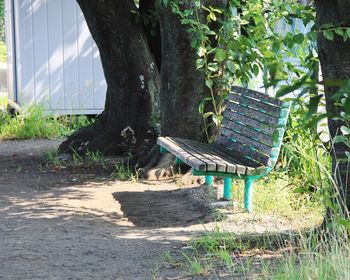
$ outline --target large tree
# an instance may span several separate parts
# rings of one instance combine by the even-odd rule
[[[191,38],[185,26],[181,24],[179,17],[172,12],[169,6],[161,5],[156,11],[155,7],[155,0],[141,0],[138,7],[132,0],[76,0],[80,6],[92,35],[99,49],[108,89],[104,111],[97,119],[94,124],[78,131],[60,146],[60,152],[68,152],[73,149],[82,152],[99,150],[107,154],[118,154],[132,150],[137,155],[141,155],[136,160],[146,164],[150,154],[154,151],[156,136],[159,132],[164,135],[183,137],[199,140],[202,136],[202,119],[198,111],[198,105],[205,90],[204,76],[195,67],[196,52],[191,46]],[[144,25],[143,17],[150,14],[157,15],[151,19],[157,21],[153,24],[154,30],[150,31],[150,27]],[[192,1],[183,1],[180,5],[187,7],[193,5]],[[160,131],[154,131],[157,121],[160,126]]]
[[[339,90],[339,86],[335,86],[335,81],[350,81],[350,40],[345,40],[340,36],[334,36],[334,39],[325,37],[323,32],[319,32],[317,41],[318,45],[318,53],[321,64],[323,80],[325,81],[325,87],[326,107],[328,115],[328,124],[330,133],[332,138],[342,134],[341,127],[345,122],[334,118],[340,116],[341,110],[345,110],[339,104],[339,98],[336,98],[336,95]],[[318,30],[327,25],[331,24],[339,27],[346,28],[350,27],[350,0],[316,0],[316,23]],[[350,208],[350,182],[349,165],[346,154],[349,149],[345,143],[336,143],[332,151],[332,162],[334,179],[340,190],[341,203],[346,207],[345,212],[346,214]]]

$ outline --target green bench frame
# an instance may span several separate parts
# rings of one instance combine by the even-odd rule
[[[259,92],[239,87],[233,87],[230,95],[227,101],[226,108],[223,115],[224,117],[223,126],[216,140],[216,144],[205,144],[208,145],[215,145],[228,146],[230,149],[229,153],[233,153],[240,157],[244,156],[243,162],[249,161],[256,162],[260,161],[260,166],[252,169],[244,174],[226,172],[203,170],[198,169],[185,159],[186,157],[174,152],[166,145],[165,141],[183,141],[192,142],[185,139],[180,139],[168,137],[159,137],[157,142],[160,146],[161,153],[165,153],[170,152],[176,155],[176,163],[184,163],[192,166],[192,174],[198,176],[205,176],[205,184],[212,187],[213,181],[213,177],[224,177],[224,199],[231,200],[232,179],[243,179],[245,183],[244,192],[244,207],[248,212],[252,211],[252,202],[253,182],[263,177],[273,170],[278,158],[290,110],[291,103],[279,100]],[[233,162],[237,165],[237,160]],[[235,156],[230,154],[231,158]],[[204,144],[196,142],[200,145]]]

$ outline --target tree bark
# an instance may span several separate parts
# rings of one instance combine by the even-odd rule
[[[138,23],[132,11],[138,11],[132,0],[117,1],[113,0],[76,0],[80,6],[92,35],[100,52],[101,60],[107,85],[107,93],[104,111],[97,119],[94,124],[78,131],[61,144],[59,151],[68,152],[73,149],[79,152],[100,150],[106,154],[119,154],[144,145],[146,141],[154,141],[155,135],[151,133],[150,119],[152,112],[152,101],[158,93],[160,86],[159,72],[149,49],[142,25]]]
[[[317,38],[318,47],[318,52],[324,81],[346,80],[350,80],[350,40],[344,42],[342,37],[336,35],[334,41],[327,40],[320,31]],[[331,23],[343,26],[350,27],[350,0],[316,0],[316,22],[318,30],[324,24]],[[340,198],[344,212],[348,215],[350,207],[350,193],[349,164],[345,162],[341,162],[340,159],[346,159],[345,152],[350,150],[347,146],[341,143],[334,145],[332,152],[332,166],[334,179],[338,186],[340,191]],[[341,135],[340,127],[345,123],[341,121],[332,118],[340,115],[341,109],[337,104],[337,100],[332,97],[338,92],[339,87],[325,85],[326,108],[328,115],[328,125],[332,139],[337,135]]]
[[[203,120],[198,110],[198,106],[205,93],[205,79],[204,74],[196,70],[195,62],[197,57],[196,52],[191,46],[191,35],[187,32],[188,26],[181,24],[179,16],[173,13],[169,7],[164,6],[160,8],[160,23],[162,43],[161,93],[160,92],[161,127],[161,135],[168,136],[173,136],[197,140],[201,140],[203,136],[202,124]],[[182,4],[184,8],[190,6],[193,1],[186,1],[186,4]]]

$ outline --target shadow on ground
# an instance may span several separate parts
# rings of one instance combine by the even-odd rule
[[[209,218],[210,208],[199,200],[195,201],[192,194],[199,188],[193,188],[191,189],[184,189],[169,191],[155,191],[133,192],[117,192],[113,193],[113,197],[120,203],[124,216],[136,226],[143,227],[168,227],[187,226],[193,224],[197,224],[201,222],[207,222]]]

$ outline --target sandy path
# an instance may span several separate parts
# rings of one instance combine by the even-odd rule
[[[0,279],[164,279],[168,276],[174,276],[178,272],[170,270],[163,275],[154,274],[154,269],[160,258],[166,251],[181,247],[184,241],[195,234],[203,232],[204,228],[200,221],[204,220],[208,210],[190,194],[204,188],[197,187],[179,191],[175,184],[151,182],[128,183],[106,180],[106,174],[97,170],[90,170],[85,168],[73,169],[53,170],[42,164],[43,154],[46,150],[57,146],[58,142],[52,141],[27,141],[0,142]],[[287,221],[276,220],[270,217],[258,218],[247,214],[239,213],[221,226],[236,232],[275,230],[286,229],[294,227]],[[214,222],[204,225],[209,229],[215,226]]]

